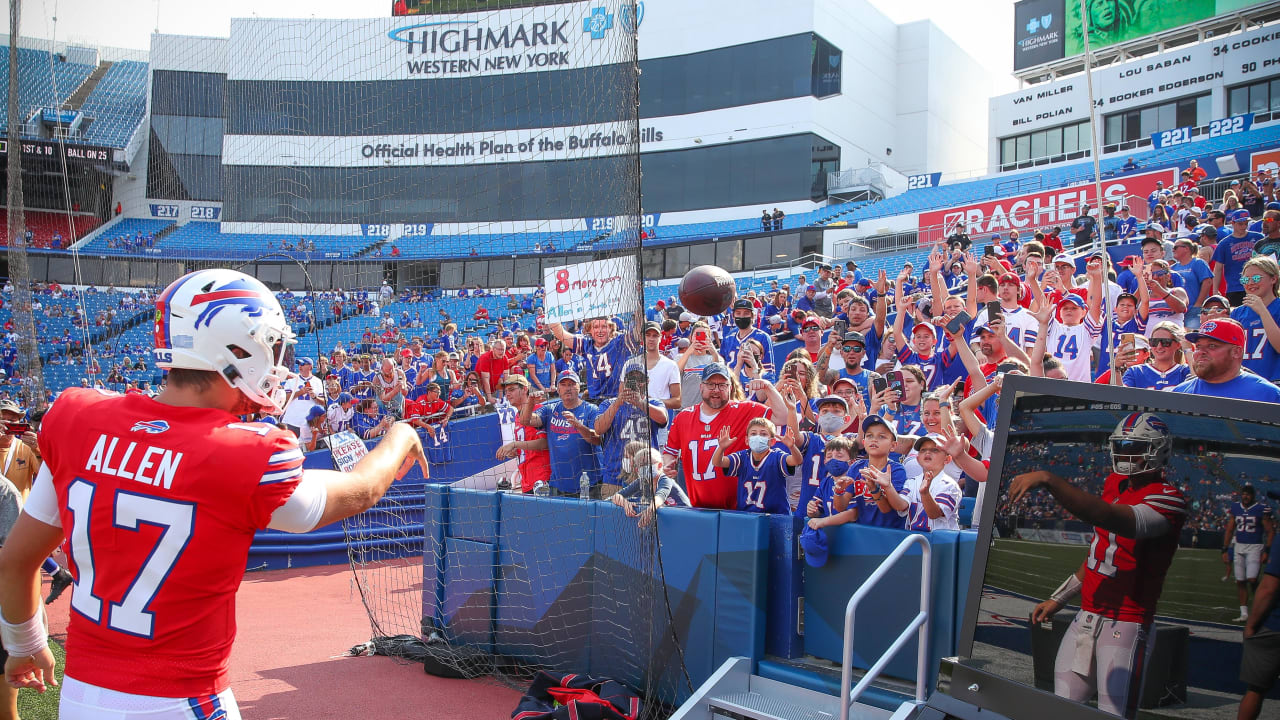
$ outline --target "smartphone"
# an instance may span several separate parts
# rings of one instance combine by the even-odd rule
[[[995,249],[994,245],[987,245],[984,250],[984,256],[994,257],[996,256]]]
[[[708,336],[705,331],[700,331],[694,335],[695,341],[700,342],[707,342]]]
[[[967,312],[962,310],[950,321],[946,325],[947,332],[953,335],[958,335],[962,333],[972,319]]]
[[[28,423],[20,422],[5,422],[5,429],[7,434],[16,435],[20,435],[30,431],[31,427]]]
[[[883,376],[877,375],[872,378],[872,386],[875,393],[882,393],[888,386],[888,382]]]
[[[1002,363],[997,366],[997,373],[1001,375],[1009,372],[1020,371],[1020,366],[1015,363]]]
[[[1133,345],[1135,342],[1135,333],[1121,333],[1121,345],[1126,345],[1124,344]]]
[[[848,331],[848,322],[845,320],[836,320],[833,327],[833,332],[837,338],[842,338],[844,334]]]
[[[991,301],[986,304],[988,315],[988,321],[1002,316],[1003,313],[1001,303],[998,301]]]
[[[897,370],[889,373],[888,388],[892,391],[902,394],[904,389],[904,378],[903,371]]]

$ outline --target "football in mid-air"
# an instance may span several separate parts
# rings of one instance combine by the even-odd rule
[[[722,268],[712,265],[701,265],[690,269],[682,278],[678,288],[678,295],[682,305],[691,312],[698,315],[709,316],[720,314],[730,307],[736,296],[736,285],[730,274]]]

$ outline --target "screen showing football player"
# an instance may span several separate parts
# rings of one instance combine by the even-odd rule
[[[1155,643],[1148,643],[1157,603],[1187,515],[1187,503],[1182,491],[1165,477],[1172,453],[1172,438],[1166,422],[1153,413],[1134,412],[1122,419],[1108,439],[1113,471],[1106,477],[1100,498],[1043,469],[1015,476],[1009,487],[1009,500],[1014,503],[1036,489],[1046,489],[1063,509],[1094,527],[1092,540],[1081,566],[1032,611],[1031,623],[1046,622],[1079,595],[1081,607],[1058,648],[1054,669],[1054,694],[1079,702],[1086,702],[1096,694],[1099,710],[1131,719],[1136,714],[1143,668]]]
[[[42,618],[38,576],[42,561],[66,539],[68,563],[74,575],[61,703],[61,718],[122,717],[110,708],[128,707],[132,717],[189,717],[193,705],[239,717],[229,685],[229,660],[235,633],[235,597],[256,531],[268,529],[303,533],[369,509],[416,460],[427,475],[427,463],[415,432],[399,424],[348,473],[305,469],[295,434],[267,424],[242,422],[238,415],[282,412],[294,335],[274,294],[257,279],[229,269],[208,269],[182,276],[156,298],[155,359],[169,373],[165,389],[156,397],[75,388],[64,391],[44,417],[39,442],[45,461],[23,511],[0,551],[0,635],[7,653],[6,680],[15,687],[43,690],[54,683],[53,660]]]
[[[1275,520],[1270,506],[1257,500],[1257,491],[1252,484],[1246,484],[1240,489],[1239,500],[1232,503],[1228,511],[1223,535],[1222,552],[1224,562],[1228,560],[1229,552],[1234,541],[1234,555],[1231,559],[1240,608],[1240,615],[1233,622],[1244,623],[1248,618],[1249,596],[1251,590],[1257,590],[1260,568],[1268,561],[1267,554],[1275,535]]]

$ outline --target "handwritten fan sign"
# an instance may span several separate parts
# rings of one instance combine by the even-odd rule
[[[636,260],[633,255],[549,268],[544,269],[544,304],[547,322],[560,322],[612,315],[631,311],[636,308],[639,291],[636,284]]]
[[[354,432],[344,431],[323,438],[330,448],[335,467],[342,472],[350,472],[359,460],[369,453],[368,449],[365,443]]]

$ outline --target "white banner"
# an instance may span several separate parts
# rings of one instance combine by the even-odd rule
[[[330,448],[335,466],[340,472],[350,472],[359,460],[369,453],[368,449],[365,443],[353,431],[344,431],[323,438]]]
[[[544,269],[544,281],[546,321],[550,323],[614,315],[635,309],[638,304],[635,258],[631,255],[597,261]]]
[[[663,138],[662,133],[649,126],[635,132],[626,121],[546,129],[526,129],[464,133],[370,136],[365,137],[319,136],[301,137],[287,136],[225,135],[223,143],[223,165],[256,165],[287,166],[300,160],[311,167],[376,167],[462,165],[565,160],[611,156],[635,152],[640,143]]]

